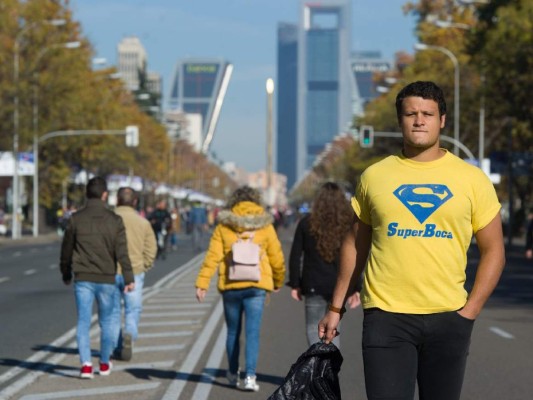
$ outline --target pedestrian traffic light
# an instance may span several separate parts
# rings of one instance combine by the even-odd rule
[[[374,139],[374,131],[373,126],[362,125],[360,129],[359,138],[360,146],[363,148],[368,148],[373,147]]]
[[[126,146],[131,147],[137,147],[139,143],[139,130],[137,126],[131,125],[126,127],[125,132],[126,133],[125,140]]]

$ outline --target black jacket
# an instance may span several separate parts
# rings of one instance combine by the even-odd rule
[[[330,263],[323,260],[317,249],[317,243],[310,230],[310,215],[305,215],[299,222],[296,229],[289,257],[289,280],[288,285],[293,288],[300,288],[303,295],[320,295],[329,300],[333,293],[337,277],[338,267],[338,259]]]
[[[343,359],[338,348],[333,343],[327,344],[319,342],[314,344],[305,352],[299,357],[295,364],[292,365],[283,383],[267,400],[340,400],[341,396],[338,375]]]
[[[125,229],[122,218],[107,208],[104,202],[99,199],[88,199],[85,207],[71,216],[64,234],[61,250],[60,268],[64,281],[70,280],[73,274],[76,281],[86,281],[98,283],[107,283],[114,284],[117,267],[117,260],[121,265],[123,274],[126,285],[134,281],[132,269],[128,254]]]

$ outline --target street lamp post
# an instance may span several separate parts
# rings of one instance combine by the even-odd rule
[[[35,70],[33,76],[33,108],[32,112],[33,120],[33,158],[34,164],[33,187],[33,227],[32,232],[34,237],[38,237],[39,227],[39,203],[38,198],[39,194],[38,175],[39,172],[38,167],[38,154],[36,154],[38,150],[38,115],[39,111],[38,106],[38,95],[37,74]],[[82,42],[74,41],[72,42],[60,43],[52,45],[41,50],[34,62],[35,68],[37,68],[39,63],[44,55],[50,50],[58,48],[72,49],[79,48]]]
[[[267,204],[272,206],[272,176],[273,172],[272,151],[272,116],[274,84],[274,79],[268,78],[266,82],[267,102],[267,191],[268,195]]]
[[[13,78],[15,89],[14,100],[13,123],[13,156],[14,160],[12,204],[12,225],[11,227],[12,239],[16,239],[20,237],[18,216],[19,200],[19,163],[18,159],[19,143],[19,68],[20,42],[25,33],[34,28],[42,24],[47,24],[55,26],[60,26],[65,24],[67,20],[61,19],[55,19],[53,20],[48,20],[40,21],[26,25],[17,35],[14,42],[13,74]]]
[[[460,72],[459,65],[458,61],[456,57],[451,51],[446,48],[439,46],[429,45],[421,43],[417,43],[414,47],[416,51],[417,50],[434,50],[442,52],[450,58],[454,66],[454,133],[454,139],[459,142],[459,137],[460,129],[459,131],[460,103]],[[454,145],[454,154],[457,155],[459,154],[459,149],[455,143]]]

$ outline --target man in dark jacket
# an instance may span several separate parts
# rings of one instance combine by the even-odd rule
[[[89,180],[86,189],[87,202],[85,207],[71,216],[64,235],[61,250],[60,268],[64,284],[70,284],[74,274],[74,286],[78,318],[77,329],[77,342],[81,365],[80,378],[93,379],[93,371],[91,359],[90,331],[93,303],[96,298],[98,305],[98,316],[101,334],[100,339],[100,375],[109,375],[111,370],[110,358],[115,340],[113,333],[112,319],[115,302],[120,301],[119,288],[115,285],[116,261],[120,262],[125,283],[125,293],[134,289],[134,278],[127,248],[125,229],[122,218],[106,208],[106,203],[108,194],[106,180],[100,177],[95,177]]]

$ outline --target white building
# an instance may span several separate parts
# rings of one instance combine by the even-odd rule
[[[135,91],[139,89],[141,76],[146,75],[147,55],[145,50],[138,37],[126,37],[117,45],[118,53],[118,69],[127,87],[130,91]]]

